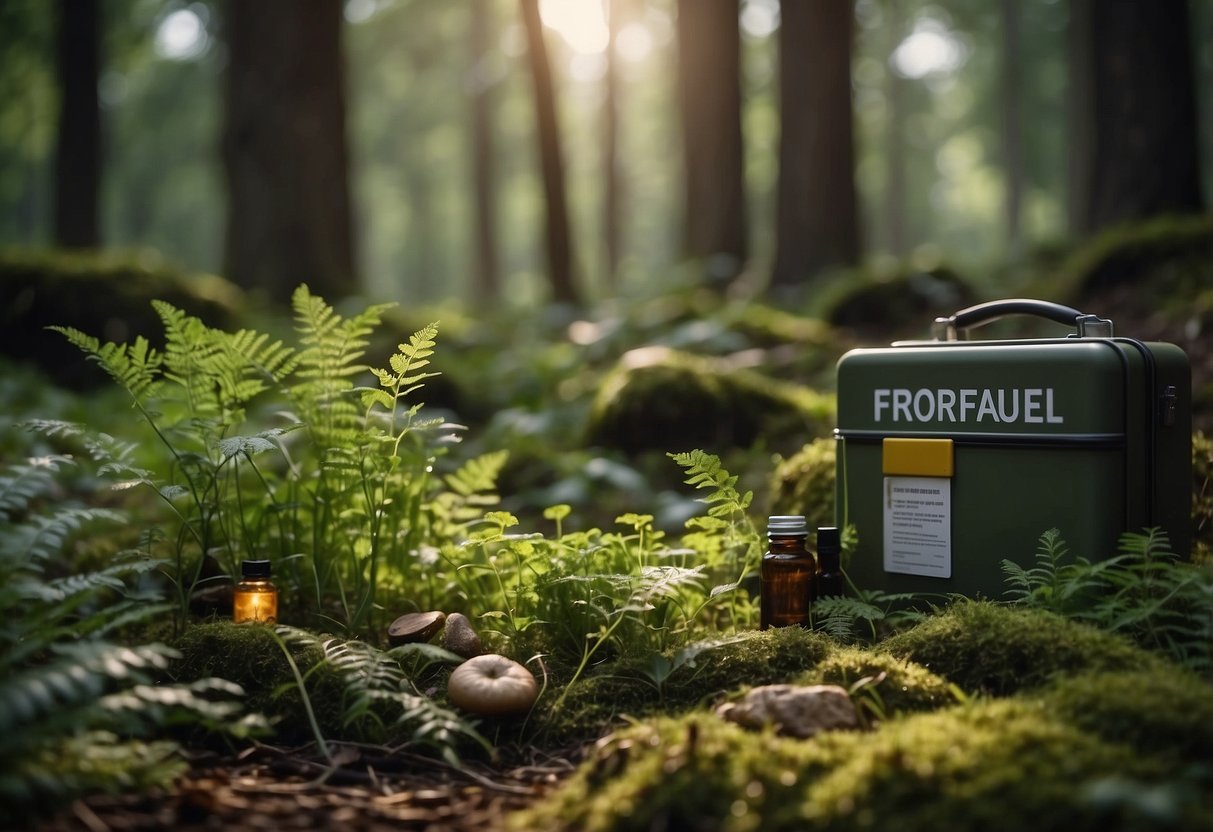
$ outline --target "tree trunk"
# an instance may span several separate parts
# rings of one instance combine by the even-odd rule
[[[1021,223],[1024,176],[1023,127],[1022,112],[1023,86],[1021,36],[1021,17],[1019,0],[1001,0],[1002,40],[1002,119],[1001,123],[1005,198],[1004,205],[1008,251],[1013,259],[1018,259],[1022,252],[1022,234]]]
[[[535,98],[537,127],[546,212],[546,241],[548,276],[552,300],[558,303],[579,304],[580,300],[574,281],[571,234],[566,195],[562,153],[556,107],[554,88],[537,0],[521,0]]]
[[[1149,4],[1130,0],[1072,0],[1072,82],[1089,85],[1075,89],[1076,123],[1091,125],[1075,134],[1076,145],[1073,161],[1082,168],[1074,174],[1081,190],[1075,194],[1075,231],[1082,236],[1115,224],[1168,213],[1198,213],[1202,212],[1193,65],[1187,0],[1158,0]]]
[[[889,0],[884,7],[888,22],[887,29],[889,41],[887,47],[888,56],[885,61],[887,110],[886,143],[886,173],[885,192],[882,204],[889,252],[896,257],[903,257],[908,249],[906,218],[907,192],[906,149],[906,80],[891,68],[891,57],[906,34],[904,11],[899,0]]]
[[[706,258],[707,276],[714,281],[730,280],[740,272],[748,256],[746,203],[741,115],[739,0],[679,0],[677,23],[679,58],[679,90],[685,163],[684,254],[692,258]]]
[[[476,0],[471,10],[470,33],[472,60],[472,124],[473,168],[476,232],[476,262],[473,278],[474,304],[483,307],[495,305],[500,299],[501,294],[496,215],[496,157],[493,136],[493,98],[487,70],[488,55],[492,25],[492,5],[484,0]]]
[[[853,28],[852,0],[819,0],[813,3],[781,2],[780,53],[780,96],[781,128],[776,229],[776,254],[772,285],[797,285],[809,280],[827,268],[857,264],[860,252],[857,196],[854,183],[854,157],[851,98],[851,63]]]
[[[604,135],[603,158],[603,177],[605,188],[603,223],[607,284],[613,290],[618,289],[618,271],[621,258],[621,228],[622,184],[619,170],[618,147],[619,123],[619,75],[617,39],[624,15],[624,0],[602,0],[609,30],[609,36],[606,53],[605,97],[603,111]]]
[[[225,8],[228,49],[225,122],[222,147],[229,199],[225,258],[227,276],[244,287],[261,290],[274,300],[286,303],[297,284],[307,282],[314,293],[330,299],[356,292],[345,117],[345,72],[342,48],[342,0],[256,0],[229,0]]]
[[[101,241],[98,211],[102,160],[100,107],[97,94],[100,62],[100,12],[98,0],[58,0],[57,59],[58,79],[62,97],[57,135],[55,176],[54,239],[57,245],[69,247],[98,247]]]

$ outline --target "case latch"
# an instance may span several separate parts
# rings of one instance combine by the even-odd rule
[[[1176,417],[1177,403],[1178,398],[1176,385],[1167,385],[1160,398],[1160,416],[1161,422],[1164,427],[1169,427],[1174,425]]]

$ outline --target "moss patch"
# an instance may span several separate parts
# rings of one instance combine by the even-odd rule
[[[938,615],[931,616],[913,628],[881,642],[880,649],[895,656],[912,660],[949,679],[966,691],[987,693],[999,696],[1041,686],[1059,672],[1093,670],[1135,670],[1165,666],[1163,661],[1116,636],[1044,611],[1018,609],[981,601],[959,601]]]
[[[245,704],[248,711],[262,713],[273,722],[275,735],[281,742],[302,743],[314,739],[303,702],[289,664],[270,627],[218,621],[189,627],[173,645],[183,654],[169,670],[175,680],[184,682],[214,676],[238,683],[246,692]],[[302,649],[291,652],[301,674],[305,674],[309,700],[325,737],[339,736],[342,728],[344,686],[336,673],[327,665],[320,664],[322,656],[318,650]]]
[[[822,661],[835,650],[831,641],[819,634],[794,627],[744,633],[737,642],[723,645],[699,654],[694,663],[676,667],[659,687],[651,677],[650,659],[626,659],[608,664],[572,685],[558,708],[555,704],[560,692],[549,693],[545,712],[539,717],[544,726],[542,734],[545,741],[562,742],[593,739],[619,723],[621,716],[644,717],[659,713],[675,713],[711,703],[744,686],[789,682]]]
[[[803,514],[811,527],[835,525],[835,491],[836,439],[819,437],[776,466],[770,481],[771,503],[770,514]]]
[[[876,715],[892,716],[903,713],[934,711],[957,703],[957,696],[952,684],[921,665],[883,653],[856,647],[844,647],[826,657],[812,669],[796,678],[796,682],[802,684],[833,684],[850,690],[852,685],[866,678],[873,680],[858,697],[858,703],[874,704]],[[876,682],[882,673],[884,678]]]
[[[1041,692],[1040,697],[1058,717],[1107,741],[1125,743],[1142,753],[1167,755],[1183,761],[1213,761],[1213,686],[1177,668],[1159,671],[1119,673],[1092,673],[1061,679]]]
[[[1020,701],[988,701],[890,722],[875,733],[830,733],[806,742],[749,732],[705,714],[635,726],[604,741],[570,781],[544,801],[511,819],[511,828],[601,830],[634,829],[805,830],[897,829],[936,832],[942,829],[1201,829],[1209,798],[1178,800],[1151,817],[1127,802],[1105,803],[1097,799],[1100,786],[1111,778],[1135,779],[1138,785],[1163,784],[1174,771],[1158,761],[1141,757],[1050,717],[1043,707]]]

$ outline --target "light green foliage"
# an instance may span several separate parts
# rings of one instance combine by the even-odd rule
[[[1062,672],[1138,670],[1166,665],[1161,659],[1132,645],[1126,638],[1040,610],[1019,609],[982,601],[958,600],[944,611],[926,618],[913,628],[885,639],[878,647],[889,654],[918,663],[954,683],[967,692],[1003,695],[1039,687]]]
[[[163,452],[152,466],[134,465],[133,446],[60,423],[38,423],[45,434],[77,439],[108,468],[153,491],[168,512],[169,575],[174,586],[179,628],[210,556],[231,576],[242,559],[268,558],[277,562],[276,573],[288,599],[309,601],[312,617],[356,632],[373,628],[378,591],[420,585],[440,595],[416,554],[431,529],[450,539],[495,501],[494,480],[506,457],[492,453],[468,462],[441,482],[430,475],[454,426],[419,415],[422,405],[404,401],[435,374],[427,370],[435,345],[436,323],[417,331],[388,358],[388,369],[369,367],[363,361],[365,348],[388,305],[375,305],[347,318],[302,286],[292,296],[298,347],[248,329],[229,333],[209,327],[165,302],[152,303],[164,327],[165,349],[157,352],[142,335],[129,344],[106,343],[70,327],[58,330],[104,368],[128,394]],[[285,424],[266,424],[263,412],[285,413]],[[377,387],[358,386],[361,375],[378,379]]]
[[[241,707],[231,699],[241,694],[240,687],[219,679],[198,677],[182,685],[159,684],[175,651],[159,643],[127,647],[110,641],[123,630],[167,611],[155,594],[139,590],[131,584],[161,564],[140,553],[122,553],[112,565],[96,571],[55,575],[46,567],[60,568],[65,549],[83,533],[125,522],[125,516],[110,509],[58,504],[54,497],[62,472],[75,462],[60,455],[36,458],[0,471],[0,571],[5,577],[0,589],[0,797],[18,814],[30,811],[44,798],[69,795],[88,790],[166,782],[180,767],[171,757],[173,743],[141,741],[168,725],[186,722],[241,733],[254,725],[235,719]]]
[[[978,829],[1023,830],[1050,829],[1096,830],[1110,828],[1198,830],[1206,823],[1209,799],[1180,789],[1162,806],[1141,807],[1130,800],[1106,802],[1105,785],[1113,777],[1138,789],[1163,788],[1184,770],[1179,765],[1133,754],[1123,745],[1105,742],[1051,716],[1047,709],[1031,702],[982,702],[886,722],[876,733],[832,732],[804,742],[745,730],[707,714],[657,720],[624,730],[602,742],[568,782],[529,810],[510,818],[513,829],[575,829],[583,831],[663,828],[740,830],[850,830],[884,828],[903,830]]]
[[[1104,630],[1126,634],[1143,646],[1170,655],[1173,659],[1205,674],[1213,673],[1213,565],[1184,563],[1171,553],[1166,535],[1153,528],[1142,533],[1125,533],[1121,537],[1118,556],[1094,563],[1080,557],[1070,559],[1068,550],[1056,529],[1042,534],[1035,567],[1026,570],[1009,561],[1003,562],[1010,594],[1022,606],[1053,611],[1097,626]]]

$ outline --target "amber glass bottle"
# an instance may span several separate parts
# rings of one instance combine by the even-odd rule
[[[845,578],[840,565],[841,549],[839,529],[835,527],[818,527],[817,532],[817,558],[820,571],[817,576],[816,597],[840,596],[845,594]]]
[[[810,608],[817,568],[815,557],[806,549],[807,526],[805,516],[770,516],[768,523],[768,550],[761,562],[760,616],[762,629],[798,625],[807,627],[811,625]]]
[[[271,581],[270,560],[243,560],[241,570],[242,578],[235,588],[233,598],[233,619],[235,623],[252,622],[275,623],[277,618],[278,591]]]

